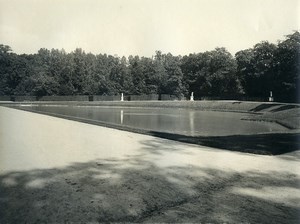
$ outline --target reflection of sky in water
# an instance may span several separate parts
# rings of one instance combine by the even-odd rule
[[[54,113],[109,123],[122,125],[149,130],[156,131],[182,134],[191,136],[195,136],[199,135],[204,136],[222,136],[227,135],[250,134],[279,131],[285,130],[285,128],[275,123],[261,122],[257,122],[242,120],[240,120],[248,114],[242,113],[223,112],[211,111],[201,111],[188,109],[172,108],[143,108],[109,107],[102,107],[64,106],[60,106],[38,105],[33,107],[34,110],[39,111]]]

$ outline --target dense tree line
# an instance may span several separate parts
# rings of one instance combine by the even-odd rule
[[[67,54],[64,50],[51,49],[41,49],[35,54],[14,54],[8,45],[0,45],[0,95],[34,95],[38,96],[51,95],[116,95],[121,93],[128,94],[171,94],[179,97],[187,96],[193,91],[195,96],[228,96],[235,97],[243,95],[250,97],[268,97],[271,90],[277,100],[294,102],[298,100],[297,94],[299,90],[300,42],[300,32],[295,32],[287,36],[285,40],[274,44],[265,41],[257,44],[252,48],[239,51],[233,56],[224,48],[217,48],[211,51],[183,56],[175,56],[157,51],[153,58],[135,56],[121,57],[104,54],[95,55],[91,53],[85,53],[81,48]]]

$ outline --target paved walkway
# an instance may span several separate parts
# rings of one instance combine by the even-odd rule
[[[299,173],[300,158],[299,151],[279,156],[265,156],[234,152],[186,144],[164,139],[101,127],[8,108],[0,107],[0,223],[70,222],[161,222],[266,223],[299,223],[300,205]]]

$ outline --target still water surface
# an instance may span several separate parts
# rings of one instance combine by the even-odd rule
[[[252,134],[281,131],[282,131],[287,129],[275,123],[263,122],[257,122],[242,120],[241,119],[250,115],[243,113],[209,111],[202,111],[189,109],[175,108],[143,108],[121,107],[77,106],[69,105],[65,106],[57,105],[34,105],[29,109],[36,111],[47,112],[96,121],[99,121],[116,125],[126,126],[146,130],[173,133],[182,134],[190,136],[220,136],[246,134]]]

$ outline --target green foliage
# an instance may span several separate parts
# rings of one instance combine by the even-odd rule
[[[238,65],[237,74],[241,82],[242,86],[245,92],[248,96],[263,97],[267,98],[269,96],[269,92],[272,91],[276,100],[287,102],[296,102],[300,100],[298,96],[299,92],[300,50],[300,36],[299,32],[294,32],[293,34],[286,36],[286,40],[280,42],[276,45],[269,43],[265,41],[255,45],[253,48],[237,52],[236,55],[237,67]]]
[[[0,95],[33,95],[37,96],[50,95],[117,95],[121,93],[128,94],[166,94],[175,95],[180,98],[194,92],[196,99],[202,96],[233,97],[244,95],[251,97],[262,97],[267,98],[271,90],[276,100],[298,102],[300,75],[299,71],[300,63],[300,32],[294,32],[276,45],[265,41],[257,44],[252,48],[237,52],[234,57],[224,48],[217,48],[211,51],[183,56],[174,56],[170,53],[165,54],[157,50],[152,58],[135,56],[121,57],[103,54],[95,55],[91,53],[86,53],[79,47],[69,54],[62,50],[53,49],[49,50],[42,48],[36,54],[28,55],[24,54],[20,55],[14,54],[9,46],[0,44]]]
[[[197,54],[193,54],[186,56],[182,59],[182,69],[185,74],[185,80],[189,86],[190,91],[199,96],[224,96],[235,95],[240,93],[239,81],[236,75],[236,61],[228,51],[224,48],[216,48],[215,50],[207,52]]]
[[[274,90],[280,100],[285,101],[293,101],[291,102],[299,101],[299,97],[300,91],[299,93],[300,81],[300,33],[295,31],[292,35],[287,35],[286,40],[279,42],[277,50],[275,56],[276,56],[275,71],[275,77],[277,81],[274,84]]]
[[[274,90],[274,70],[276,46],[277,45],[271,44],[268,42],[262,42],[255,45],[253,49],[249,49],[236,53],[236,59],[238,66],[238,74],[245,91],[249,96],[257,97],[262,96],[267,97],[270,91]]]

